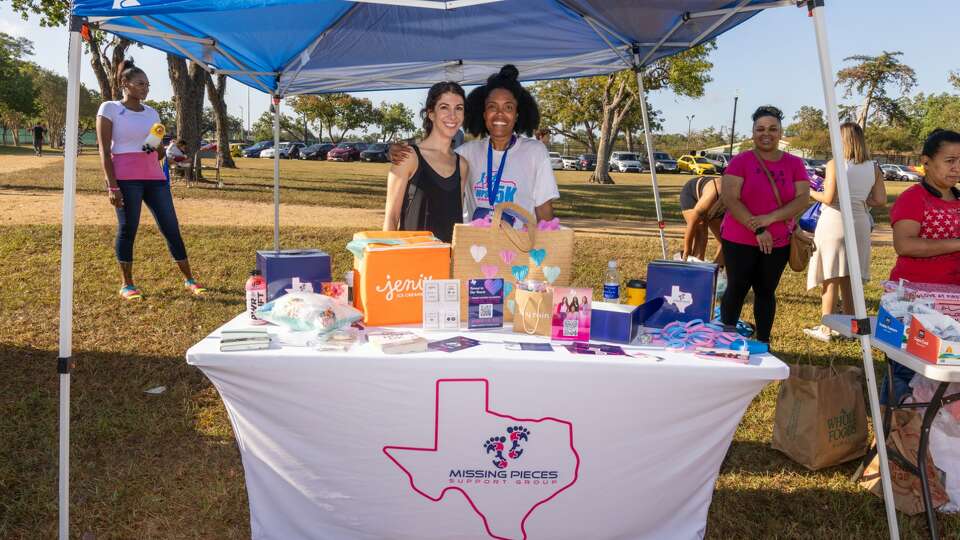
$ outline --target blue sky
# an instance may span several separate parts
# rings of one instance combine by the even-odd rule
[[[712,127],[729,129],[734,95],[740,95],[737,118],[738,132],[743,133],[750,114],[758,105],[770,103],[779,106],[790,118],[803,104],[824,108],[812,21],[803,9],[789,8],[766,10],[718,39],[718,48],[711,57],[715,65],[705,96],[696,100],[679,97],[667,91],[653,93],[650,99],[654,107],[663,111],[665,132],[686,133],[688,115],[693,115],[693,129]],[[919,84],[914,92],[937,93],[951,90],[947,77],[950,70],[960,70],[960,57],[956,53],[957,16],[960,10],[954,0],[828,0],[826,14],[834,71],[844,66],[842,58],[856,54],[876,55],[884,50],[905,52],[901,59],[916,70]],[[10,11],[8,2],[0,3],[0,31],[29,38],[35,42],[35,63],[65,74],[67,37],[64,30],[41,28],[35,19],[24,21]],[[171,92],[164,55],[150,49],[134,49],[131,55],[151,76],[153,99],[169,99]],[[251,123],[269,106],[268,95],[250,89],[247,107],[247,88],[231,81],[228,85],[227,97],[230,114],[246,116],[249,107]],[[362,93],[376,103],[383,101],[401,101],[416,112],[421,108],[426,90]],[[87,86],[97,88],[96,81],[85,56],[82,79]]]

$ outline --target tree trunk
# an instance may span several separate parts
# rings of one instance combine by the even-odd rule
[[[633,103],[634,97],[628,87],[625,80],[622,79],[615,95],[611,98],[611,91],[616,76],[610,75],[604,89],[603,109],[601,118],[600,139],[596,154],[597,158],[596,167],[593,174],[589,177],[588,183],[615,184],[609,173],[609,159],[620,125]]]
[[[632,129],[628,129],[624,131],[627,144],[627,150],[630,152],[634,152],[634,140],[633,133]]]
[[[92,32],[89,44],[91,58],[90,62],[99,85],[103,101],[122,99],[122,92],[119,82],[116,77],[116,68],[125,57],[126,52],[133,43],[129,40],[119,37],[112,37],[109,43],[102,45],[100,41],[106,35],[99,32]]]
[[[169,76],[173,90],[176,114],[177,137],[184,140],[187,145],[187,155],[189,162],[196,165],[187,168],[186,177],[187,181],[203,178],[198,159],[194,159],[199,149],[200,137],[200,128],[204,94],[206,72],[197,64],[191,61],[188,65],[185,59],[168,53],[167,58]]]
[[[14,144],[16,146],[20,146],[20,139],[19,135],[20,127],[19,123],[15,124],[12,128],[12,132]]]
[[[236,168],[233,158],[230,154],[228,126],[229,126],[225,100],[224,99],[226,87],[226,75],[218,75],[217,80],[215,84],[211,75],[205,72],[205,81],[208,99],[214,111],[217,136],[218,153],[221,167],[232,168]]]
[[[611,184],[615,183],[609,173],[609,158],[612,148],[612,143],[610,135],[610,122],[604,121],[601,127],[600,139],[596,154],[596,167],[593,173],[588,180],[590,183]]]

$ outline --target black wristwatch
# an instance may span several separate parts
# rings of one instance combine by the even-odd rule
[[[762,234],[766,231],[766,228],[762,226],[758,227],[754,230],[755,235],[758,236]]]

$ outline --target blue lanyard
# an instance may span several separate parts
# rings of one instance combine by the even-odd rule
[[[487,187],[488,202],[491,208],[495,207],[496,198],[505,166],[508,150],[514,144],[516,137],[512,136],[507,148],[504,150],[495,179],[492,172],[493,151],[492,146],[492,140],[488,142],[487,166],[486,189]]]

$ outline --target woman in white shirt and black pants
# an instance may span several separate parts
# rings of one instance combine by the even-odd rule
[[[184,277],[184,287],[193,294],[198,295],[206,292],[193,277],[180,231],[169,184],[160,165],[162,147],[146,148],[145,141],[153,126],[160,123],[159,115],[154,109],[142,103],[149,91],[149,82],[145,73],[130,60],[124,60],[118,67],[117,76],[120,81],[124,96],[123,100],[102,102],[97,114],[97,132],[102,168],[105,176],[110,201],[116,210],[118,225],[115,248],[123,283],[119,293],[122,298],[130,300],[142,298],[142,291],[134,284],[132,275],[133,249],[143,202],[150,209],[173,257]]]

